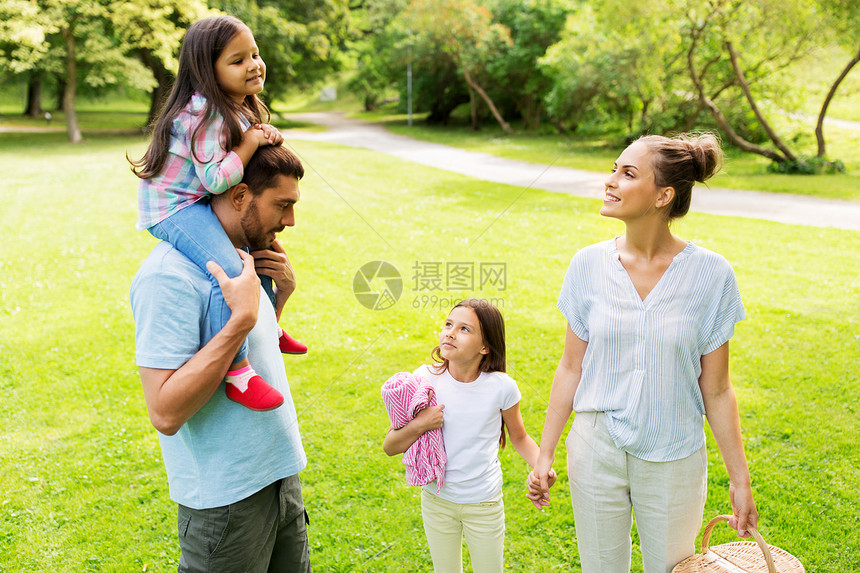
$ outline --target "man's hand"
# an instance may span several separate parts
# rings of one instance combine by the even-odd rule
[[[210,260],[207,264],[207,269],[218,281],[225,300],[232,312],[230,318],[222,329],[204,346],[177,370],[139,367],[144,394],[151,421],[156,429],[166,435],[172,435],[203,406],[209,401],[219,386],[243,342],[256,323],[260,300],[260,282],[254,270],[253,257],[240,249],[239,254],[243,261],[243,271],[238,277],[230,279],[220,266]]]
[[[218,280],[224,299],[231,312],[231,321],[235,320],[247,327],[248,331],[256,324],[260,293],[260,281],[255,271],[254,259],[244,250],[236,249],[243,261],[243,271],[238,277],[230,279],[220,266],[212,260],[206,263],[207,270]]]
[[[255,264],[256,273],[262,275],[267,276],[272,278],[277,289],[278,293],[288,298],[292,294],[296,287],[296,281],[295,274],[285,250],[277,240],[272,243],[271,250],[259,250],[250,252]]]

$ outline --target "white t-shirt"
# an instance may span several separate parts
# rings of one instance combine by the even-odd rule
[[[518,404],[521,398],[516,382],[503,372],[482,372],[474,382],[466,383],[455,380],[447,370],[437,375],[434,371],[424,364],[413,373],[428,379],[435,390],[437,403],[445,405],[442,431],[447,459],[444,484],[438,496],[455,503],[479,503],[493,498],[502,489],[502,474],[498,454],[502,420],[501,412]],[[426,490],[436,495],[436,481],[424,486]]]

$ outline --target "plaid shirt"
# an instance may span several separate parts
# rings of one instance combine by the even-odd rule
[[[225,152],[226,135],[223,131],[224,123],[223,117],[216,114],[208,125],[197,133],[192,152],[191,135],[199,124],[204,120],[203,111],[207,99],[199,94],[194,94],[185,109],[174,119],[168,156],[161,173],[152,179],[141,179],[139,187],[139,217],[135,227],[139,230],[144,230],[162,221],[179,210],[209,195],[222,193],[242,180],[245,168],[236,152]],[[250,126],[245,118],[240,118],[246,129]]]

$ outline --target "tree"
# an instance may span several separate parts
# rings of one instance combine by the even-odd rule
[[[489,73],[500,88],[515,104],[522,117],[526,129],[537,128],[545,111],[544,99],[551,87],[551,80],[547,71],[537,65],[538,60],[545,55],[547,48],[558,41],[570,9],[569,3],[561,0],[495,0],[489,4],[494,20],[507,28],[511,37],[511,44],[502,48],[488,63]]]
[[[854,54],[832,84],[822,104],[818,117],[815,131],[817,143],[817,157],[822,158],[826,157],[826,147],[823,126],[828,108],[840,85],[850,72],[860,61],[860,4],[855,0],[821,0],[819,3],[827,19],[827,27],[833,31],[838,42],[851,50]]]
[[[631,3],[620,0],[598,0],[583,5],[569,16],[559,42],[551,47],[540,61],[540,66],[552,80],[552,87],[545,99],[551,117],[560,129],[575,129],[584,122],[604,123],[622,120],[630,134],[670,130],[688,121],[688,116],[695,113],[689,102],[689,85],[684,68],[682,40],[678,24],[682,13],[675,1],[651,0]]]
[[[425,121],[430,124],[446,124],[453,110],[460,105],[469,101],[469,94],[455,61],[444,53],[441,46],[428,42],[418,43],[411,29],[403,23],[404,13],[410,4],[410,0],[364,0],[353,7],[357,33],[354,48],[356,60],[355,73],[348,83],[350,89],[365,100],[365,108],[372,108],[388,90],[396,88],[400,94],[400,109],[404,112],[407,99],[406,71],[409,64],[413,64],[412,98],[414,111],[430,111]]]
[[[147,124],[151,124],[168,96],[178,65],[178,51],[187,28],[196,20],[213,14],[202,0],[135,0],[134,2],[122,1],[113,2],[110,7],[111,21],[115,32],[120,42],[127,47],[128,53],[135,55],[151,73],[155,83],[150,93],[150,105]]]
[[[478,100],[483,101],[505,133],[512,133],[510,126],[500,113],[485,87],[488,76],[486,72],[490,59],[504,46],[511,46],[510,32],[505,26],[492,22],[492,15],[488,9],[470,0],[414,0],[399,19],[399,24],[415,53],[416,60],[427,61],[436,58],[447,58],[454,64],[464,80],[469,94],[472,122],[473,127],[478,128],[477,119]]]
[[[733,0],[707,0],[687,9],[689,47],[687,51],[688,72],[701,105],[710,112],[716,123],[734,145],[745,151],[764,156],[779,164],[795,164],[805,169],[807,163],[800,155],[793,151],[768,120],[760,104],[764,100],[775,100],[765,80],[775,72],[790,66],[809,54],[820,34],[822,21],[811,0],[761,0],[755,3],[740,2]],[[717,101],[717,96],[735,87],[742,93],[748,107],[776,149],[762,146],[748,140],[736,131]]]
[[[21,75],[27,76],[28,90],[26,114],[37,118],[43,111],[41,103],[42,71],[35,68],[36,63],[44,58],[48,49],[46,35],[54,30],[45,20],[37,5],[26,0],[0,0],[0,75],[7,76]]]
[[[402,74],[402,65],[404,58],[397,54],[398,34],[390,24],[406,8],[407,0],[365,0],[351,8],[357,37],[350,50],[356,57],[355,72],[346,86],[363,100],[366,111],[372,111],[380,102],[391,87],[399,83],[398,79]]]
[[[65,87],[62,91],[62,107],[66,117],[69,140],[76,143],[82,139],[75,108],[75,98],[79,88],[102,91],[108,87],[124,85],[142,89],[151,89],[154,83],[152,76],[139,60],[129,55],[130,47],[122,42],[116,33],[112,15],[122,10],[124,2],[108,3],[108,0],[35,0],[21,3],[14,0],[1,0],[3,13],[8,16],[0,30],[0,51],[3,55],[5,69],[31,74],[31,81],[40,78],[39,74],[57,74]],[[28,30],[25,40],[12,50],[7,49],[10,42],[14,45],[17,30]],[[30,109],[37,106],[31,100]]]

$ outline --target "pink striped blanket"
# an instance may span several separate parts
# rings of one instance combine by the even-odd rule
[[[437,404],[434,390],[427,380],[407,372],[402,372],[394,375],[382,385],[381,392],[393,429],[399,429],[406,425],[423,409]],[[424,433],[406,451],[403,456],[403,462],[406,466],[407,484],[414,486],[421,486],[437,480],[437,494],[444,483],[445,466],[447,461],[441,429],[434,429]]]

